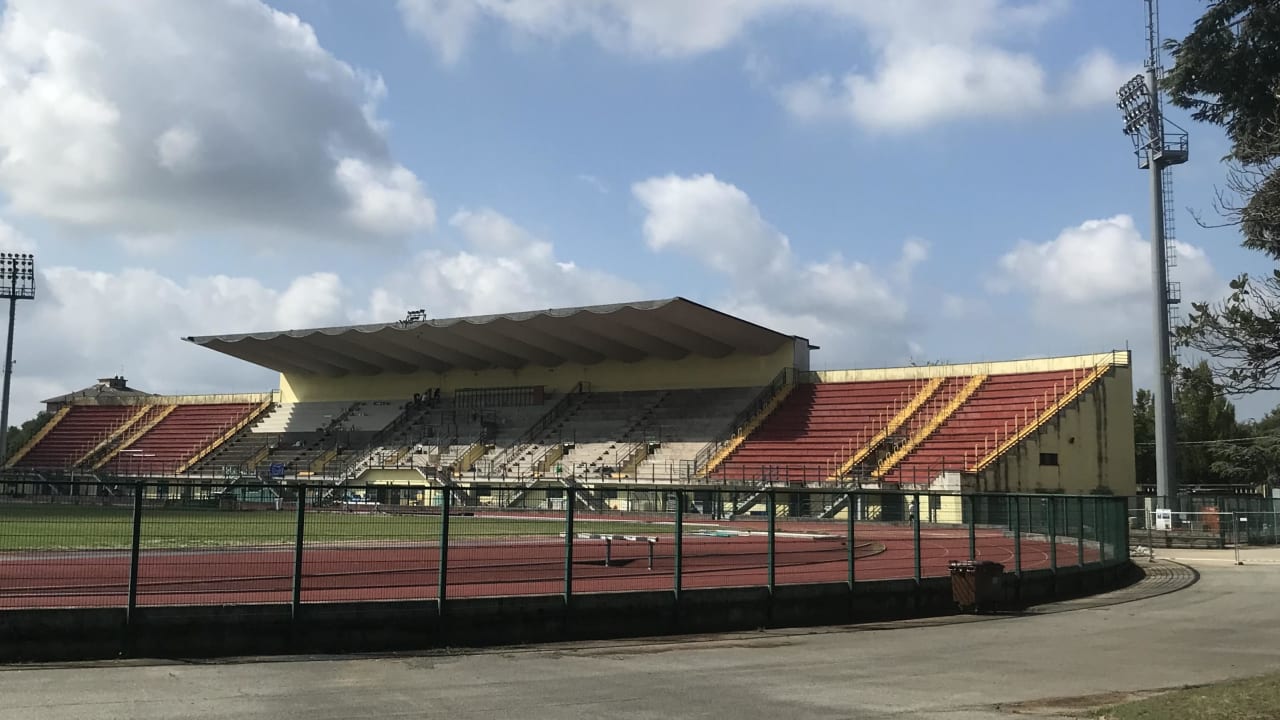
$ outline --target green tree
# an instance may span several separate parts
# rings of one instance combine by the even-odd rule
[[[46,425],[55,414],[46,411],[42,411],[33,418],[26,421],[20,426],[11,426],[6,437],[7,453],[6,461],[21,448],[38,432]]]
[[[1215,382],[1211,368],[1207,362],[1202,362],[1194,367],[1183,369],[1175,393],[1175,408],[1177,415],[1177,435],[1181,445],[1177,453],[1177,473],[1182,483],[1219,483],[1225,480],[1213,471],[1213,460],[1208,443],[1237,437],[1240,431],[1233,404],[1224,396]]]
[[[1280,261],[1280,140],[1280,94],[1276,83],[1280,75],[1280,4],[1272,0],[1211,0],[1205,12],[1183,40],[1169,43],[1175,62],[1163,82],[1173,105],[1191,110],[1195,119],[1223,127],[1233,147],[1227,157],[1228,179],[1225,190],[1219,190],[1216,204],[1227,225],[1239,228],[1243,245]],[[1194,303],[1186,324],[1176,330],[1177,341],[1214,357],[1213,372],[1220,385],[1233,394],[1280,388],[1280,268],[1259,279],[1244,274],[1232,281],[1229,298],[1219,303]]]
[[[1154,485],[1156,481],[1154,398],[1152,391],[1145,389],[1138,389],[1133,407],[1135,446],[1136,477],[1139,485]]]
[[[1277,406],[1261,419],[1251,425],[1258,435],[1280,435],[1280,406]]]
[[[1214,474],[1228,482],[1256,486],[1280,487],[1280,406],[1259,421],[1241,424],[1239,438],[1232,442],[1213,443],[1209,448]]]
[[[1176,454],[1176,475],[1183,484],[1219,484],[1243,481],[1232,479],[1247,473],[1228,464],[1237,460],[1243,462],[1247,459],[1233,455],[1226,448],[1235,447],[1229,442],[1248,432],[1237,421],[1235,408],[1216,383],[1210,363],[1202,362],[1195,366],[1182,370],[1174,395],[1174,407],[1178,446]],[[1155,484],[1155,462],[1154,397],[1149,390],[1139,388],[1134,403],[1135,456],[1137,481],[1141,484]]]

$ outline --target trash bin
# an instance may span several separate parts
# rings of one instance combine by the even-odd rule
[[[994,609],[1002,599],[1004,566],[998,563],[987,561],[951,561],[949,566],[952,583],[953,599],[963,611],[971,611],[980,614]]]

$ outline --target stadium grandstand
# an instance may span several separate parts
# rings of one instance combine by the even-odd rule
[[[239,482],[306,482],[387,487],[429,484],[453,488],[470,504],[554,501],[572,483],[676,483],[743,488],[790,486],[877,489],[1134,494],[1131,362],[1127,351],[1014,361],[830,371],[810,370],[811,341],[755,324],[682,298],[434,320],[420,310],[386,324],[184,338],[189,342],[280,373],[279,389],[262,394],[160,395],[134,390],[120,377],[46,401],[52,419],[6,462],[7,477],[54,493],[67,478],[150,478],[226,491]],[[589,506],[608,507],[618,494],[580,495]],[[431,502],[421,495],[394,498],[402,503]],[[733,508],[750,507],[749,494]],[[828,515],[845,511],[835,502]]]

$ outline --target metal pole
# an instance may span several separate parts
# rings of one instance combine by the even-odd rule
[[[1021,503],[1019,497],[1013,497],[1013,531],[1015,543],[1014,551],[1015,571],[1016,576],[1020,581],[1022,574],[1022,554],[1021,531]]]
[[[1167,498],[1170,503],[1175,503],[1177,491],[1175,468],[1176,427],[1173,406],[1171,347],[1168,308],[1169,304],[1162,171],[1165,165],[1161,158],[1164,149],[1163,124],[1160,106],[1160,92],[1154,67],[1148,67],[1147,80],[1151,98],[1150,143],[1148,150],[1148,162],[1151,179],[1152,207],[1152,226],[1151,249],[1154,295],[1156,367],[1153,402],[1154,406],[1157,497]]]
[[[1122,555],[1121,559],[1126,560],[1131,559],[1129,548],[1130,550],[1131,535],[1127,513],[1119,512],[1126,506],[1119,504],[1123,501],[1117,500],[1116,508],[1113,512],[1116,516],[1114,521],[1119,535],[1117,542],[1117,547],[1121,549]]]
[[[303,484],[298,486],[297,496],[296,527],[293,576],[292,583],[291,615],[294,620],[298,620],[301,602],[303,563],[303,548],[304,542],[305,510],[307,486]]]
[[[769,595],[773,596],[776,584],[776,491],[769,489],[766,494],[767,518],[767,583]]]
[[[675,492],[677,503],[674,534],[674,600],[679,603],[682,587],[683,533],[683,526],[685,502],[685,496],[684,491],[679,490]]]
[[[1102,505],[1099,499],[1094,499],[1094,515],[1095,539],[1098,543],[1099,555],[1099,561],[1103,563],[1106,559],[1105,544],[1102,529]]]
[[[852,493],[848,493],[846,509],[847,516],[847,581],[851,592],[855,583],[855,522],[856,518],[855,505],[855,497]]]
[[[914,494],[913,499],[912,524],[913,538],[914,570],[913,578],[918,585],[922,579],[920,528],[920,511],[919,494]]]
[[[127,608],[126,620],[128,624],[133,625],[137,604],[138,582],[140,558],[140,544],[143,506],[144,486],[140,481],[134,484],[133,508],[132,515],[132,531],[130,551],[130,567],[128,583]]]
[[[1155,558],[1154,547],[1154,534],[1153,527],[1154,523],[1151,514],[1144,512],[1144,518],[1146,526],[1148,538],[1148,555],[1149,561],[1153,562]]]
[[[442,491],[438,567],[438,615],[443,618],[447,596],[448,576],[449,526],[452,500],[449,486],[446,484]]]
[[[1051,571],[1056,575],[1058,569],[1057,548],[1056,511],[1056,502],[1057,498],[1050,497],[1048,500],[1048,508],[1047,517],[1050,548],[1050,557]]]
[[[962,498],[962,502],[967,500],[969,507],[968,530],[968,559],[973,562],[976,558],[976,497],[970,496],[966,498]]]
[[[1079,567],[1083,568],[1085,564],[1085,547],[1084,543],[1085,529],[1085,520],[1084,499],[1083,495],[1078,497],[1079,521],[1079,530],[1077,536],[1077,563]]]
[[[16,311],[16,297],[9,297],[9,311],[5,360],[3,378],[3,398],[0,407],[0,464],[8,458],[7,436],[9,427],[9,409],[11,377],[13,364],[12,357]],[[15,287],[17,275],[16,271],[12,275]]]
[[[569,487],[566,491],[565,538],[564,581],[563,599],[566,608],[570,605],[572,594],[574,538],[575,488]]]

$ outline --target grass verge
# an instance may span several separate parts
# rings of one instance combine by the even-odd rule
[[[1271,720],[1280,715],[1280,673],[1177,690],[1153,697],[1102,708],[1084,716],[1101,720],[1165,720],[1171,718],[1182,720]]]
[[[111,506],[0,505],[0,551],[128,549],[132,535],[132,515],[129,507]],[[232,511],[146,508],[143,513],[141,544],[146,548],[225,547],[280,544],[294,542],[297,515],[291,510]],[[360,513],[317,511],[306,514],[304,533],[307,543],[323,543],[397,541],[433,541],[439,538],[440,520],[439,515]],[[563,518],[495,517],[450,517],[450,538],[454,541],[499,540],[512,537],[557,536],[564,530]],[[629,521],[576,521],[575,532],[669,536],[673,529],[672,525]]]

